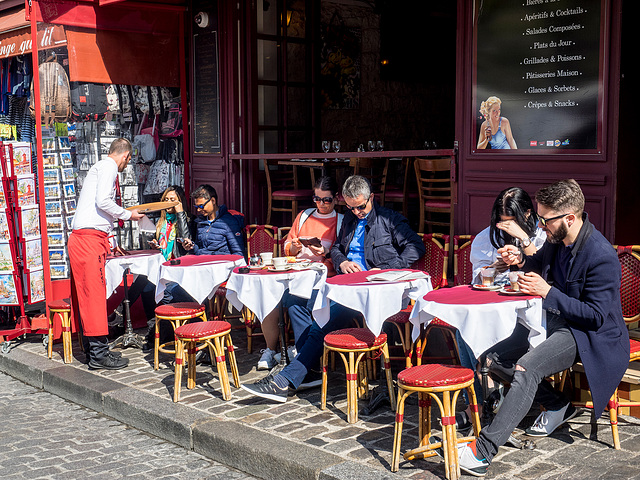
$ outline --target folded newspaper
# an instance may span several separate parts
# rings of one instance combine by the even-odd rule
[[[367,281],[373,281],[371,282],[382,281],[392,282],[395,281],[405,281],[421,279],[425,278],[429,278],[428,274],[420,271],[416,271],[394,270],[395,271],[382,272],[377,274],[371,275],[366,277]]]

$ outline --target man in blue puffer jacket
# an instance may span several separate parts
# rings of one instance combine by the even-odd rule
[[[230,213],[225,205],[218,205],[217,191],[211,186],[205,184],[200,186],[191,194],[196,211],[197,217],[194,222],[196,229],[196,238],[195,242],[185,239],[183,243],[184,248],[198,255],[226,255],[231,254],[244,255],[244,244],[242,234],[243,225]]]

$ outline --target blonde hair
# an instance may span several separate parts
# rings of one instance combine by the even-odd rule
[[[496,96],[490,96],[487,100],[482,102],[480,109],[480,111],[485,118],[486,119],[488,118],[490,110],[491,110],[493,106],[497,104],[501,104],[501,100]]]

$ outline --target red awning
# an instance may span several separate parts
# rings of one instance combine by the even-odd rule
[[[14,56],[27,54],[31,52],[32,42],[29,23],[25,18],[25,10],[22,8],[11,13],[5,14],[0,17],[0,58],[5,58]],[[62,46],[66,44],[66,39],[63,25],[51,25],[47,26],[41,25],[38,30],[38,49],[42,50]]]

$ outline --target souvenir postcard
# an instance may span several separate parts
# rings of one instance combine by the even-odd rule
[[[57,137],[60,150],[69,150],[71,146],[70,143],[69,138],[66,136],[60,136],[62,137]]]
[[[47,216],[52,215],[60,215],[62,212],[62,205],[60,200],[56,200],[52,201],[46,201],[45,204],[45,211]]]
[[[43,166],[45,169],[59,166],[58,154],[54,152],[43,152],[43,158],[42,162]]]
[[[67,228],[69,231],[73,230],[73,227],[74,215],[68,215],[65,217],[66,225],[67,223]]]
[[[4,193],[4,189],[1,180],[0,182],[0,208],[5,208],[6,206],[6,201]]]
[[[36,193],[35,180],[33,175],[28,175],[26,176],[18,177],[16,181],[17,186],[18,202],[18,206],[36,205]]]
[[[26,142],[13,142],[13,157],[14,171],[15,175],[32,174],[31,163],[31,144]]]
[[[50,272],[51,278],[66,278],[68,275],[67,270],[68,272],[67,265],[65,264],[50,264]]]
[[[75,185],[72,181],[71,183],[67,183],[63,184],[65,197],[69,198],[70,197],[75,197],[76,193],[75,189]]]
[[[66,168],[62,168],[62,181],[65,182],[71,182],[75,180],[75,171],[73,167],[64,167]]]
[[[13,272],[14,268],[11,250],[11,245],[8,243],[0,244],[0,272]]]
[[[60,184],[45,184],[44,187],[44,191],[45,199],[47,200],[51,200],[60,199],[61,197],[60,190],[61,192]]]
[[[11,234],[9,229],[7,217],[7,213],[5,209],[0,209],[0,241],[9,241],[11,238]]]
[[[43,170],[43,179],[45,184],[58,183],[60,183],[60,170],[57,168],[47,168]]]
[[[61,152],[60,155],[60,161],[62,166],[72,166],[73,164],[71,154],[70,152]]]
[[[42,142],[43,153],[44,152],[51,152],[56,150],[57,146],[55,137],[43,137]]]
[[[65,211],[68,215],[69,214],[75,213],[76,209],[76,199],[74,198],[72,199],[65,200]]]
[[[64,246],[65,242],[65,238],[63,233],[48,233],[47,236],[48,243],[50,246],[57,247]]]
[[[49,262],[52,263],[59,263],[66,262],[66,253],[64,248],[50,248],[49,251]]]
[[[40,227],[39,210],[37,206],[32,208],[25,208],[21,209],[21,215],[22,237],[26,238],[30,238],[35,237],[40,235]]]
[[[25,247],[26,267],[30,270],[36,269],[42,267],[43,263],[42,254],[42,248],[41,239],[37,238],[29,241],[25,241]]]
[[[14,305],[18,304],[18,297],[16,292],[16,288],[15,281],[13,274],[4,274],[0,276],[0,305]]]
[[[44,277],[44,270],[41,270],[35,271],[31,271],[29,277],[29,289],[30,293],[29,300],[30,303],[34,303],[45,300]]]
[[[64,231],[64,225],[62,216],[46,216],[47,227],[47,231],[52,232],[60,232]]]

